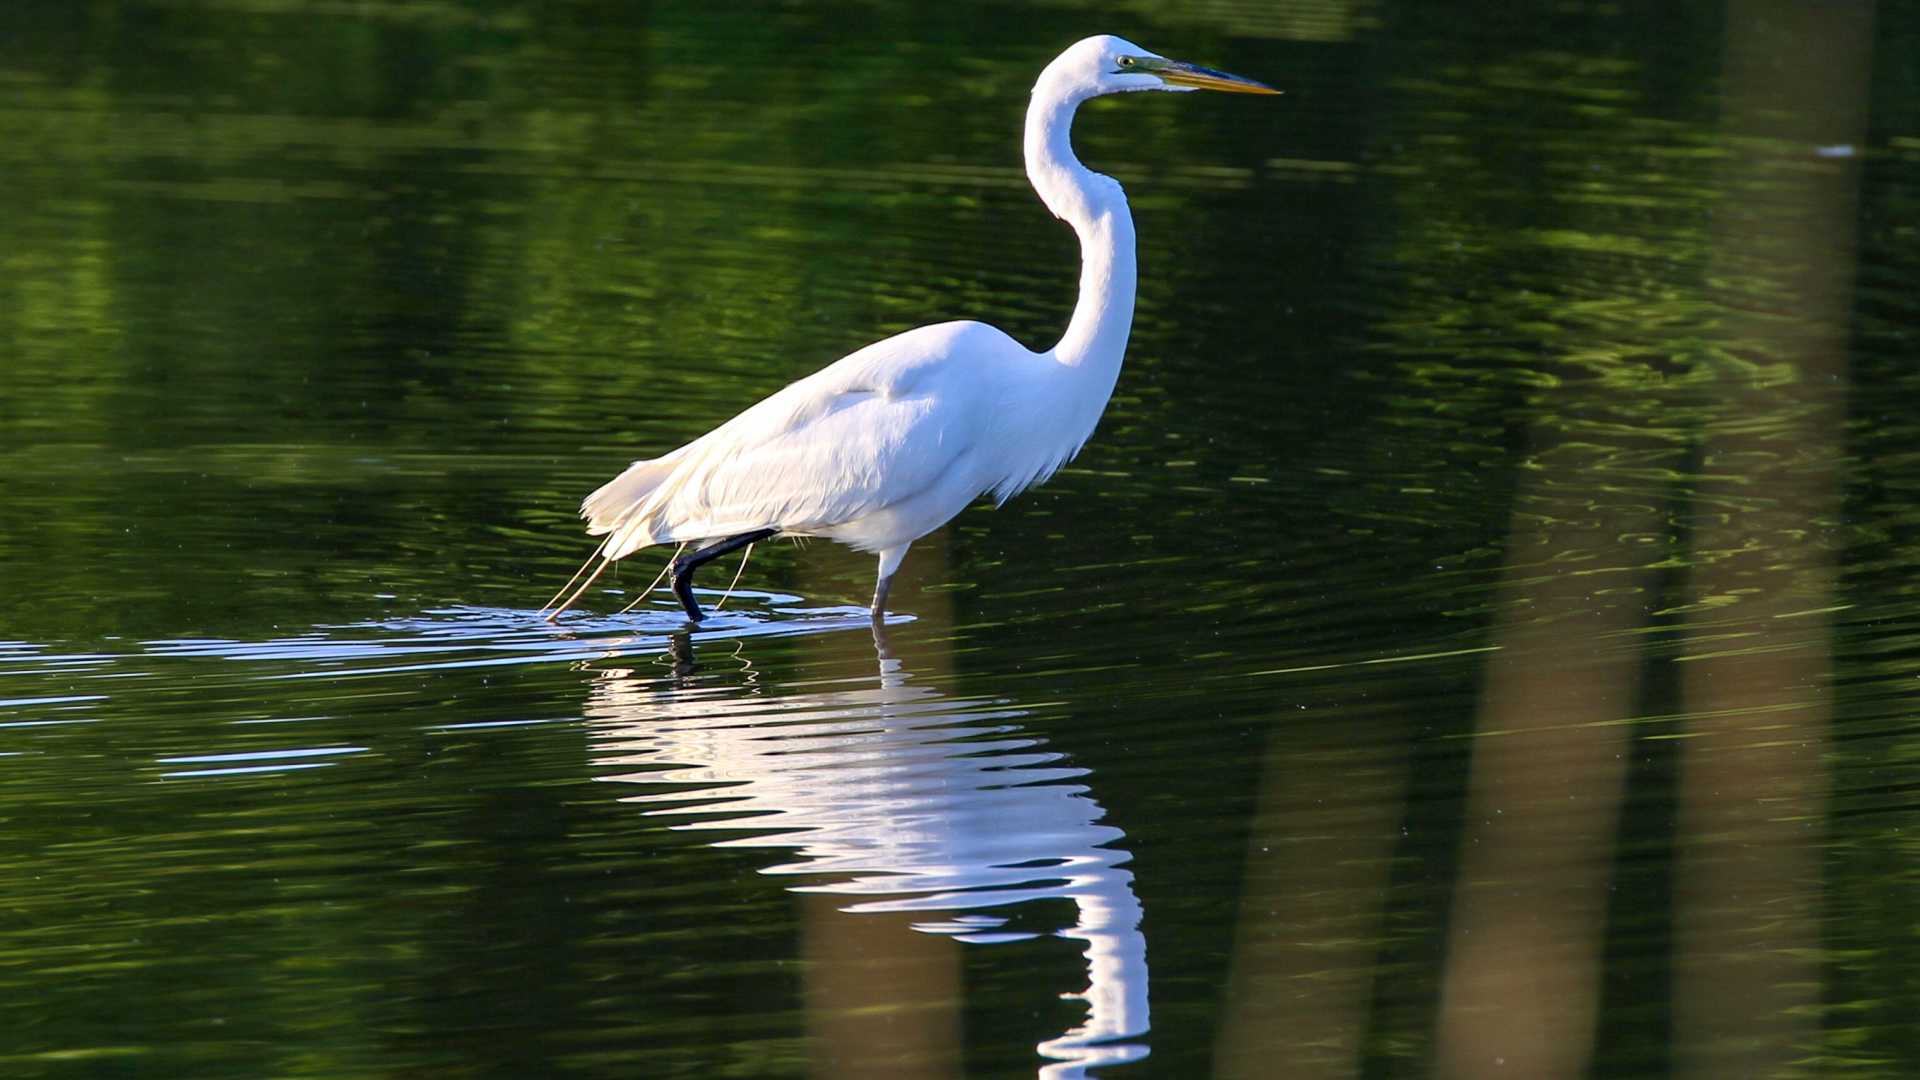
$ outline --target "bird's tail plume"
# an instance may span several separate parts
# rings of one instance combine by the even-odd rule
[[[603,556],[607,543],[603,541],[562,588],[542,607],[541,612],[549,622],[554,622],[567,610],[577,602],[584,593],[600,576],[614,560]],[[599,565],[575,589],[575,584],[598,559]],[[560,603],[562,596],[566,597],[564,603]]]
[[[589,535],[601,535],[612,531],[623,523],[633,511],[671,475],[678,456],[678,452],[664,457],[635,462],[615,478],[589,494],[581,504],[581,514],[587,521]]]
[[[610,564],[648,543],[651,538],[640,534],[645,530],[634,519],[635,513],[671,474],[677,452],[660,458],[637,461],[612,480],[589,494],[582,502],[580,512],[587,521],[588,535],[613,534],[601,543],[568,582],[540,610],[551,622],[574,605]]]

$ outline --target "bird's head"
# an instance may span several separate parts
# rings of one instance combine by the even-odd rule
[[[1162,56],[1114,35],[1097,35],[1079,41],[1060,55],[1043,73],[1039,84],[1044,87],[1051,80],[1077,98],[1133,91],[1188,91],[1202,89],[1258,94],[1279,94],[1278,90],[1250,79]]]

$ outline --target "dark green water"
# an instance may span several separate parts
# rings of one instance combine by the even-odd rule
[[[1304,1076],[1915,1076],[1920,1066],[1920,194],[1920,14],[1909,4],[1624,4],[772,5],[27,1],[0,10],[0,1075],[226,1077]],[[1143,94],[1081,110],[1080,153],[1129,187],[1141,240],[1142,299],[1127,366],[1101,430],[1073,467],[999,511],[970,510],[908,558],[883,656],[861,616],[872,562],[828,544],[761,547],[734,601],[688,641],[668,598],[613,616],[658,565],[631,566],[558,629],[534,613],[589,549],[572,509],[627,461],[670,449],[782,384],[890,331],[969,316],[1047,346],[1071,310],[1077,248],[1024,187],[1017,130],[1033,76],[1060,47],[1097,30],[1279,84],[1285,99]]]

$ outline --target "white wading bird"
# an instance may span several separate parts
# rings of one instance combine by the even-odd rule
[[[883,617],[891,578],[914,541],[943,525],[984,492],[1000,502],[1051,475],[1089,439],[1114,387],[1128,340],[1136,293],[1135,236],[1127,201],[1118,182],[1085,168],[1073,154],[1069,134],[1076,106],[1095,96],[1132,91],[1207,89],[1264,95],[1280,92],[1258,82],[1159,56],[1118,37],[1102,35],[1076,42],[1043,70],[1033,90],[1025,124],[1024,151],[1028,178],[1049,210],[1074,228],[1083,249],[1079,296],[1068,328],[1057,346],[1037,354],[983,322],[957,321],[922,327],[870,345],[775,393],[700,438],[662,457],[637,462],[583,500],[589,534],[606,536],[587,565],[600,564],[576,590],[571,580],[549,604],[554,618],[573,605],[608,565],[652,544],[677,543],[682,547],[664,572],[691,620],[703,618],[690,588],[695,571],[710,560],[779,533],[824,537],[879,555],[872,615]]]

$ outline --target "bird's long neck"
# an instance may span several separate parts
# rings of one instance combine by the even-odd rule
[[[1050,355],[1061,364],[1081,372],[1103,385],[1095,411],[1104,406],[1124,356],[1134,311],[1136,278],[1134,226],[1120,184],[1083,166],[1073,153],[1069,135],[1074,112],[1084,95],[1054,90],[1044,74],[1027,113],[1024,145],[1027,173],[1046,207],[1076,230],[1083,253],[1078,300],[1067,330]]]

